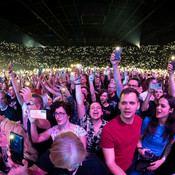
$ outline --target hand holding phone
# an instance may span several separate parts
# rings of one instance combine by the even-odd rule
[[[175,70],[175,56],[172,56],[171,59],[171,63],[173,67],[173,70]]]
[[[120,60],[120,56],[122,52],[122,48],[120,47],[116,47],[115,51],[114,49],[115,59],[113,60],[117,61],[115,60]]]
[[[23,161],[23,156],[24,138],[21,136],[13,132],[10,132],[10,149],[11,157],[12,161],[19,164],[23,166],[22,159]]]
[[[30,110],[30,117],[34,119],[46,119],[46,110]]]
[[[145,151],[145,155],[149,157],[153,157],[155,155],[149,151]]]
[[[162,84],[160,83],[151,83],[150,85],[150,89],[153,89],[162,90]]]

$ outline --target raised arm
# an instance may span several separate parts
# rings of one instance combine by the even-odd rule
[[[34,143],[38,143],[48,140],[50,138],[50,134],[48,130],[47,130],[42,133],[38,134],[36,124],[36,120],[34,120],[30,118],[29,120],[30,120],[31,125],[31,129],[30,133],[31,131],[31,136],[32,140]]]
[[[89,82],[90,90],[91,98],[92,102],[95,102],[96,101],[96,97],[95,92],[93,81],[94,81],[94,76],[91,71],[89,78]]]
[[[80,119],[84,118],[83,117],[86,113],[84,103],[82,91],[81,92],[80,78],[76,78],[76,76],[75,76],[71,78],[71,81],[73,81],[75,85],[75,93],[77,105],[78,114],[78,118]]]
[[[16,96],[18,100],[18,101],[20,104],[22,106],[24,102],[24,100],[20,93],[19,94],[19,89],[15,78],[14,75],[14,73],[11,66],[11,61],[9,64],[8,71],[9,69],[9,74],[11,78],[12,84],[15,91]]]
[[[50,87],[49,86],[46,82],[46,79],[43,79],[42,84],[49,92],[56,96],[60,96],[60,94],[61,93],[57,92]],[[58,92],[58,89],[57,90]]]
[[[118,98],[120,98],[120,94],[123,88],[122,84],[119,70],[118,65],[120,61],[121,60],[115,60],[115,56],[114,51],[111,55],[111,63],[113,67],[114,75],[114,79],[116,84],[117,94]]]
[[[142,106],[141,107],[141,111],[143,111],[143,112],[148,110],[149,106],[149,102],[153,92],[155,91],[152,89],[150,89],[150,85],[149,84],[148,93],[144,101],[143,102]]]
[[[171,60],[168,65],[169,80],[169,85],[170,95],[174,97],[175,97],[175,88],[174,75],[173,65],[171,64]]]

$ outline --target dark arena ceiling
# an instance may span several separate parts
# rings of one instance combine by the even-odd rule
[[[162,45],[175,40],[175,5],[173,4],[173,0],[1,0],[0,5],[0,41],[4,41],[20,43],[24,44],[24,39],[27,35],[31,37],[37,42],[45,46],[103,46],[112,46],[117,44],[122,45],[139,45],[158,44]]]

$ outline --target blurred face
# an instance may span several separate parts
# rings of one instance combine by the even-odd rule
[[[102,82],[104,82],[105,77],[103,76],[105,75],[101,75],[101,77],[100,77]]]
[[[6,99],[5,94],[1,93],[0,94],[0,108],[2,108],[6,106]]]
[[[156,108],[156,117],[159,119],[167,119],[169,115],[169,113],[172,113],[173,111],[173,109],[170,109],[170,106],[168,102],[165,98],[160,98],[158,102],[158,104]]]
[[[159,100],[158,99],[163,95],[163,90],[154,90],[154,95],[155,99]]]
[[[52,101],[53,101],[51,97],[49,95],[48,98],[48,106],[52,105]]]
[[[101,103],[103,104],[107,102],[108,98],[108,96],[107,92],[105,92],[101,94],[100,99]]]
[[[110,83],[108,86],[108,91],[110,95],[114,94],[116,91],[116,85],[114,83]]]
[[[86,88],[81,88],[82,93],[86,95],[87,97],[88,93],[88,92]]]
[[[119,108],[121,112],[121,118],[126,119],[132,119],[134,116],[136,112],[139,108],[140,106],[140,102],[139,104],[138,99],[135,93],[132,92],[128,94],[123,94],[121,97],[119,104]]]
[[[11,97],[15,96],[15,92],[13,87],[11,87],[13,86],[9,87],[9,96]]]
[[[69,122],[69,120],[70,116],[68,116],[64,108],[62,107],[60,107],[56,109],[55,112],[55,117],[58,125],[60,126],[64,125]]]
[[[2,90],[7,90],[7,87],[5,83],[3,83],[2,86]]]
[[[86,84],[87,81],[85,76],[82,76],[80,80],[81,85],[82,84]]]
[[[100,83],[100,78],[99,77],[95,77],[95,83],[98,84]]]
[[[132,88],[138,91],[138,81],[136,80],[130,80],[128,83],[128,87]]]
[[[114,79],[115,78],[111,78],[110,82],[113,83],[115,82]]]
[[[91,104],[90,109],[89,115],[90,115],[92,119],[100,119],[103,114],[102,108],[100,104],[96,102],[95,102]]]

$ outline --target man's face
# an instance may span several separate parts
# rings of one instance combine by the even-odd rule
[[[13,87],[11,87],[13,86],[9,87],[9,96],[12,97],[15,95],[15,92]]]
[[[108,96],[107,92],[105,92],[101,94],[100,99],[101,103],[103,104],[107,102],[108,98]]]
[[[136,112],[139,108],[140,106],[140,102],[139,104],[138,99],[135,93],[133,92],[132,92],[128,94],[123,94],[121,97],[119,104],[119,108],[121,112],[121,118],[128,119],[132,119],[134,116]]]
[[[129,80],[128,85],[128,87],[132,88],[138,91],[138,81],[134,80]]]
[[[110,83],[108,86],[108,91],[110,95],[111,95],[116,92],[116,85],[114,83]]]
[[[6,106],[7,100],[5,96],[5,94],[1,93],[0,94],[0,108],[2,108]]]

